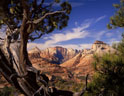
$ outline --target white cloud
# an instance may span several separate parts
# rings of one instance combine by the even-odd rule
[[[77,20],[75,23],[75,26],[79,25],[78,24]]]
[[[53,45],[49,45],[49,47],[62,46],[60,47],[68,48],[77,49],[78,50],[87,49],[91,48],[92,44],[73,44],[63,45],[65,44],[61,45],[62,44],[58,45],[60,44],[57,44]],[[43,49],[48,48],[43,46],[45,45],[41,43],[28,43],[28,50],[33,49],[31,48],[37,47],[42,50]]]
[[[96,36],[97,41],[98,40],[102,39],[100,38],[108,31],[103,31],[99,32]]]
[[[113,33],[111,32],[105,34],[107,35],[105,36],[109,37],[113,36]]]
[[[89,48],[87,49],[91,48],[92,44],[82,44],[80,46],[84,49],[86,49]]]
[[[85,49],[89,48],[87,49],[91,48],[92,44],[69,44],[67,45],[55,45],[57,46],[61,46],[65,48],[71,48],[80,50]]]
[[[75,28],[73,28],[62,33],[57,33],[46,37],[43,39],[46,39],[46,42],[44,43],[39,44],[33,43],[29,43],[28,45],[28,49],[30,49],[36,46],[39,47],[41,48],[39,49],[44,49],[49,47],[58,46],[57,42],[58,43],[62,43],[61,42],[75,39],[86,38],[89,34],[90,33],[86,30],[89,26],[90,27],[91,22],[85,22],[85,23],[80,26],[79,26]],[[69,46],[73,48],[74,47],[76,49],[80,49],[78,48],[82,45],[73,45],[69,44],[71,45],[62,45],[66,47],[68,46],[69,48]]]
[[[95,23],[96,23],[102,20],[107,16],[105,15],[103,16],[102,16],[96,19]]]
[[[96,40],[100,40],[102,36],[103,37],[104,36],[107,31],[108,30],[103,30],[99,32],[94,32],[96,33],[92,32],[94,33],[90,33],[89,37],[91,37],[95,39]]]
[[[116,38],[112,38],[108,41],[110,42],[106,42],[110,45],[112,45],[114,43],[118,43],[120,41]]]
[[[70,30],[68,30],[63,33],[57,33],[52,35],[48,37],[50,40],[48,40],[44,43],[44,47],[48,47],[52,45],[55,45],[57,43],[70,40],[75,39],[84,38],[88,36],[89,34],[89,32],[84,29],[87,29],[90,25],[90,23],[85,23],[87,24],[82,24],[81,26],[74,28],[73,28]]]

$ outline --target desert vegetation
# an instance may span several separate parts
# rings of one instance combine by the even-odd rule
[[[77,78],[85,82],[78,83],[73,81],[69,81],[63,80],[60,76],[56,77],[56,81],[50,82],[47,76],[38,70],[32,66],[32,64],[29,59],[27,49],[27,43],[38,39],[44,35],[52,32],[56,29],[60,30],[67,26],[67,25],[72,7],[67,1],[61,3],[60,0],[53,0],[53,2],[46,6],[44,4],[46,0],[42,0],[39,4],[37,0],[1,0],[0,7],[0,27],[6,27],[6,38],[0,38],[2,41],[0,45],[0,71],[3,77],[10,83],[12,87],[5,86],[4,88],[0,90],[0,96],[13,96],[17,90],[26,96],[123,96],[124,94],[123,89],[124,91],[124,81],[123,83],[124,77],[124,36],[122,33],[122,40],[118,43],[113,45],[113,47],[116,51],[112,53],[108,53],[101,56],[94,54],[94,61],[93,66],[95,71],[91,83],[88,82],[88,76],[81,76]],[[110,18],[110,22],[107,26],[110,30],[119,27],[124,28],[124,0],[120,0],[120,4],[115,4],[113,5],[116,9],[115,15]],[[55,3],[59,5],[58,9],[54,8]],[[0,83],[4,83],[2,80]]]

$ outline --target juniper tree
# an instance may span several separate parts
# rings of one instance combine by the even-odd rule
[[[120,4],[113,4],[113,5],[116,10],[115,14],[114,15],[110,17],[110,21],[108,25],[106,26],[110,29],[120,27],[120,28],[124,28],[124,0],[120,0]]]
[[[88,85],[88,89],[89,91],[83,96],[123,96],[124,94],[123,89],[124,91],[124,83],[123,81],[124,77],[123,73],[124,75],[124,36],[122,33],[122,40],[118,43],[113,45],[113,48],[117,51],[110,54],[105,54],[101,57],[100,57],[96,55],[94,56],[95,62],[93,63],[95,71],[94,78],[93,76],[93,81]],[[107,24],[108,29],[113,29],[118,27],[123,28],[124,28],[124,0],[120,0],[120,4],[113,4],[113,5],[116,9],[114,16],[110,17],[110,21],[108,25]]]
[[[10,84],[14,86],[24,94],[27,96],[71,96],[76,94],[72,93],[74,92],[68,91],[59,90],[55,88],[50,88],[48,85],[48,81],[49,81],[47,76],[42,74],[36,69],[33,67],[28,57],[27,46],[28,41],[33,41],[40,38],[45,34],[47,34],[54,31],[55,29],[59,29],[60,30],[67,26],[68,21],[69,19],[69,15],[71,11],[71,5],[66,1],[57,0],[53,0],[46,2],[46,0],[1,0],[0,3],[0,25],[1,29],[2,27],[6,28],[6,34],[5,38],[1,37],[0,38],[1,42],[0,43],[0,71],[2,74]],[[82,92],[75,95],[77,96],[81,96]],[[39,85],[39,82],[41,82],[42,86]]]

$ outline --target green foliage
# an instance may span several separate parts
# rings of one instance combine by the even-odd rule
[[[58,80],[55,84],[56,87],[62,90],[69,90],[74,92],[78,92],[82,90],[84,86],[83,87],[84,84],[83,83],[79,83],[72,81]]]
[[[101,57],[99,57],[95,55],[94,60],[95,58],[95,61],[93,65],[94,65],[94,68],[96,71],[93,77],[93,81],[88,85],[89,90],[86,94],[86,96],[88,95],[88,96],[92,95],[90,96],[97,96],[101,94],[101,96],[122,96],[124,95],[124,91],[121,90],[124,90],[124,81],[123,83],[124,77],[124,36],[122,40],[122,42],[121,40],[118,44],[114,45],[116,50],[117,50],[117,52],[112,54],[106,54]]]
[[[120,0],[120,4],[113,4],[113,5],[116,9],[116,14],[115,12],[114,16],[111,17],[110,20],[109,24],[107,25],[108,29],[110,29],[118,27],[122,27],[123,29],[124,25],[124,0]]]
[[[67,90],[75,92],[79,92],[83,89],[84,85],[83,83],[74,81],[75,80],[65,80],[60,77],[61,76],[56,76],[55,79],[56,77],[55,81],[51,81],[49,84],[49,85],[53,85],[57,87],[58,89],[63,90]]]
[[[17,91],[12,87],[8,87],[6,86],[2,89],[0,89],[0,96],[16,96],[13,94]]]
[[[60,30],[67,26],[68,21],[69,19],[69,15],[71,11],[71,6],[68,2],[59,0],[54,0],[47,5],[43,4],[45,3],[45,0],[26,0],[26,5],[22,4],[22,0],[1,0],[0,7],[0,26],[5,25],[10,25],[11,27],[11,29],[18,28],[20,28],[23,18],[24,6],[26,7],[27,15],[28,15],[27,18],[28,20],[33,22],[33,21],[37,20],[42,17],[46,15],[48,13],[50,13],[58,11],[63,11],[63,12],[52,14],[47,16],[42,20],[38,24],[30,25],[29,29],[27,27],[27,30],[31,29],[29,30],[31,30],[29,38],[32,41],[36,39],[32,39],[39,36],[39,34],[47,34],[55,30],[55,29],[59,29]],[[55,6],[56,5],[53,5],[57,3],[59,5],[56,9]],[[37,39],[39,39],[38,37]],[[39,2],[41,3],[38,3]]]

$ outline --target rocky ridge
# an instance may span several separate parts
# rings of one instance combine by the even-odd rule
[[[69,48],[69,49],[57,46],[58,47],[53,47],[45,49],[46,50],[41,50],[37,48],[38,47],[31,49],[33,50],[29,50],[29,54],[32,58],[35,57],[39,57],[52,63],[56,64],[60,64],[72,58],[78,54],[79,53],[78,50],[76,50]]]
[[[80,53],[78,54],[73,58],[65,62],[60,65],[61,66],[73,71],[75,74],[80,74],[84,75],[88,74],[92,75],[93,73],[93,69],[92,65],[93,59],[93,55],[96,54],[100,56],[106,53],[111,53],[115,51],[116,50],[112,48],[112,47],[105,43],[101,41],[95,41],[94,44],[93,44],[91,49],[85,49]]]
[[[69,79],[67,80],[73,79],[77,80],[78,77],[85,76],[86,74],[90,74],[90,76],[92,76],[94,72],[92,65],[93,60],[93,56],[94,54],[103,55],[105,53],[111,53],[115,51],[112,47],[105,43],[101,41],[95,41],[92,46],[91,49],[83,49],[83,51],[79,51],[72,49],[68,49],[61,47],[57,46],[57,47],[48,48],[44,50],[40,50],[36,48],[30,51],[29,52],[29,57],[31,58],[31,62],[32,62],[34,67],[36,67],[39,71],[40,69],[43,73],[47,73],[50,77],[54,75],[55,76],[60,76],[64,79]]]
[[[112,47],[105,43],[101,41],[95,41],[92,46],[91,49],[84,49],[80,51],[75,50],[73,49],[69,49],[57,46],[57,47],[48,48],[44,50],[40,50],[40,49],[36,47],[31,50],[28,51],[29,55],[29,57],[34,67],[41,71],[41,73],[43,73],[47,74],[47,75],[51,81],[56,79],[57,78],[61,79],[60,78],[65,80],[70,81],[82,82],[83,79],[85,82],[85,77],[88,73],[92,78],[92,76],[94,72],[92,65],[93,59],[93,54],[97,54],[101,56],[102,55],[105,53],[111,53],[115,52],[115,48],[114,50]],[[5,83],[6,85],[6,82]]]

